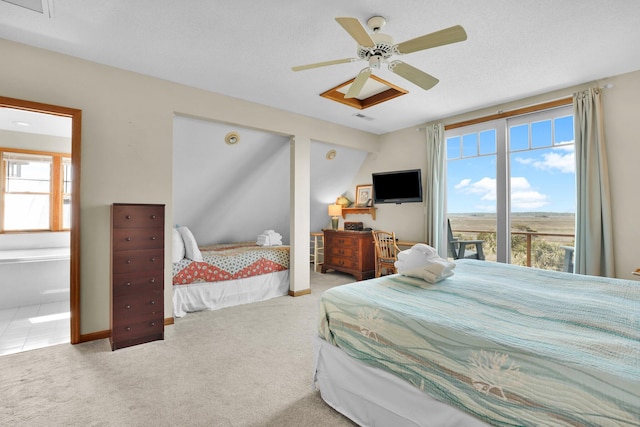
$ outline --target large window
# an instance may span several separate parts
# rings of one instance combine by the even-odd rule
[[[485,240],[483,248],[487,259],[556,270],[565,268],[564,257],[573,245],[575,222],[575,162],[573,117],[571,107],[567,106],[515,117],[477,124],[447,131],[445,135],[447,146],[447,209],[452,228],[457,237]]]
[[[70,229],[71,221],[71,163],[69,155],[53,153],[25,152],[6,149],[0,149],[2,157],[2,175],[0,209],[1,218],[0,231],[41,231],[46,230],[57,231]]]

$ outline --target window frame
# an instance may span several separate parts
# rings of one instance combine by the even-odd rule
[[[23,149],[4,147],[0,147],[0,171],[1,175],[0,184],[0,234],[19,233],[58,232],[71,230],[63,226],[63,208],[64,198],[67,194],[63,192],[64,188],[63,181],[64,173],[63,169],[66,164],[71,164],[71,153],[65,153]],[[21,194],[19,193],[7,193],[5,186],[8,172],[4,158],[5,153],[23,154],[37,156],[44,156],[51,157],[51,171],[49,181],[50,185],[49,198],[49,228],[33,229],[5,230],[5,216],[6,194]]]

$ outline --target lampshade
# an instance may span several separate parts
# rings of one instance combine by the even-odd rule
[[[335,204],[331,204],[329,205],[328,206],[328,215],[331,216],[338,216],[342,215],[342,206],[340,205]]]

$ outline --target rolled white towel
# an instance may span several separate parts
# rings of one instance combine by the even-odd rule
[[[453,270],[456,264],[438,256],[426,257],[418,252],[413,252],[419,255],[411,255],[405,259],[396,261],[395,265],[399,274],[419,278],[431,283],[435,283],[453,275]]]
[[[395,267],[398,268],[398,272],[401,273],[400,268],[403,268],[409,270],[415,268],[421,267],[429,263],[431,260],[440,258],[438,256],[427,253],[412,248],[404,251],[402,251],[398,254],[396,263],[400,263],[401,267],[398,265]]]
[[[423,243],[418,243],[411,247],[412,250],[418,251],[424,254],[429,257],[438,256],[439,256],[435,248]]]
[[[271,240],[269,236],[264,234],[262,234],[258,236],[256,240],[256,244],[262,246],[269,246],[271,242]]]

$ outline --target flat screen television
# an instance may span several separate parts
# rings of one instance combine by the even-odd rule
[[[374,173],[372,175],[372,182],[374,198],[374,203],[380,204],[383,203],[393,203],[398,204],[412,202],[422,202],[423,198],[422,194],[421,173],[420,169]]]

